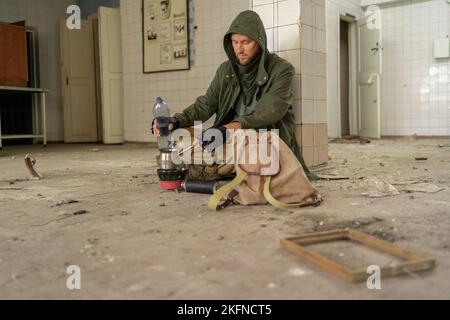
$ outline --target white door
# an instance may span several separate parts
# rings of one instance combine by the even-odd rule
[[[60,25],[60,47],[61,53],[60,57],[63,100],[64,126],[64,142],[97,142],[97,136],[95,84],[94,61],[93,36],[92,22],[85,20],[81,20],[81,30],[74,29],[70,31],[66,25],[66,20],[61,20]]]
[[[111,8],[100,7],[98,11],[100,67],[101,96],[102,106],[103,136],[103,142],[107,144],[124,143],[123,107],[123,85],[122,62],[121,34],[120,15],[120,10]]]
[[[359,121],[359,134],[364,137],[371,138],[380,138],[380,82],[382,50],[381,39],[381,15],[379,11],[374,11],[372,16],[362,18],[358,23],[358,99]]]

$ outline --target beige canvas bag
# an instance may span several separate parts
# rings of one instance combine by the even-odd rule
[[[238,130],[233,136],[232,145],[234,149],[231,156],[234,161],[236,176],[232,181],[218,189],[209,199],[208,206],[212,209],[220,210],[231,204],[252,205],[261,205],[269,203],[278,208],[318,205],[322,202],[321,196],[308,180],[300,163],[294,154],[279,136],[270,131],[260,134],[253,140],[245,136],[247,130]],[[260,148],[264,145],[262,153],[266,153],[267,157],[260,157]],[[256,161],[249,161],[254,154],[258,154]]]

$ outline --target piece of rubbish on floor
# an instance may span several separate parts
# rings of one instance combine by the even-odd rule
[[[325,172],[323,173],[318,173],[317,175],[320,179],[325,180],[348,180],[349,178],[350,177],[346,176],[340,174],[336,172]]]
[[[403,191],[409,193],[415,192],[430,193],[436,193],[445,190],[445,188],[444,187],[440,187],[436,185],[429,183],[413,183],[415,184],[406,185],[402,185],[398,187],[398,190]]]
[[[425,161],[429,159],[426,157],[415,157],[415,160],[418,161]]]
[[[73,212],[73,215],[80,215],[85,214],[90,212],[86,210],[77,210],[79,211]]]
[[[298,277],[306,275],[306,271],[300,268],[291,268],[288,272],[289,275]]]
[[[366,193],[362,193],[362,195],[366,195],[370,197],[371,198],[378,198],[382,197],[395,196],[400,194],[400,192],[392,185],[388,182],[378,178],[372,177],[365,179],[365,183],[367,186],[368,192]]]
[[[360,144],[367,144],[372,142],[368,139],[363,139],[365,138],[361,139],[360,140]]]
[[[42,177],[34,168],[35,163],[36,165],[36,160],[29,155],[31,154],[26,154],[25,158],[24,159],[26,166],[31,174],[30,180],[33,179],[37,180],[42,179]]]
[[[73,203],[77,203],[80,201],[72,199],[58,198],[54,198],[53,200],[52,198],[52,203],[51,207],[61,206],[64,205]]]
[[[366,144],[371,142],[370,140],[366,138],[362,138],[358,135],[349,135],[347,136],[343,136],[340,138],[338,138],[330,140],[331,143],[355,143]]]
[[[321,232],[311,233],[295,237],[285,238],[280,241],[281,245],[286,249],[291,252],[306,259],[320,267],[348,281],[357,282],[367,281],[369,275],[366,269],[353,269],[320,254],[312,249],[308,248],[308,245],[319,244],[326,244],[338,241],[348,240],[364,246],[372,250],[391,255],[401,260],[398,264],[380,265],[381,276],[382,278],[395,276],[403,274],[409,274],[434,268],[436,260],[399,247],[380,239],[352,229],[347,228]],[[339,256],[345,255],[342,251]],[[375,263],[371,262],[366,265],[371,265]]]
[[[393,180],[389,179],[390,183],[395,186],[399,186],[415,184],[418,183],[422,182],[424,181],[416,180]]]

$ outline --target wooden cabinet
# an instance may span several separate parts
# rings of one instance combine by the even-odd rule
[[[26,87],[28,80],[27,46],[26,37],[26,29],[25,25],[10,24],[0,23],[0,85],[7,86]]]

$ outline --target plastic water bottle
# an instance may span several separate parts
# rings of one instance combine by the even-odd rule
[[[169,128],[169,120],[170,112],[169,108],[167,104],[161,97],[157,97],[156,101],[153,108],[153,116],[157,122],[157,126],[160,131],[160,135],[158,138],[158,143],[159,149],[166,148],[169,146],[168,136],[170,135]]]

